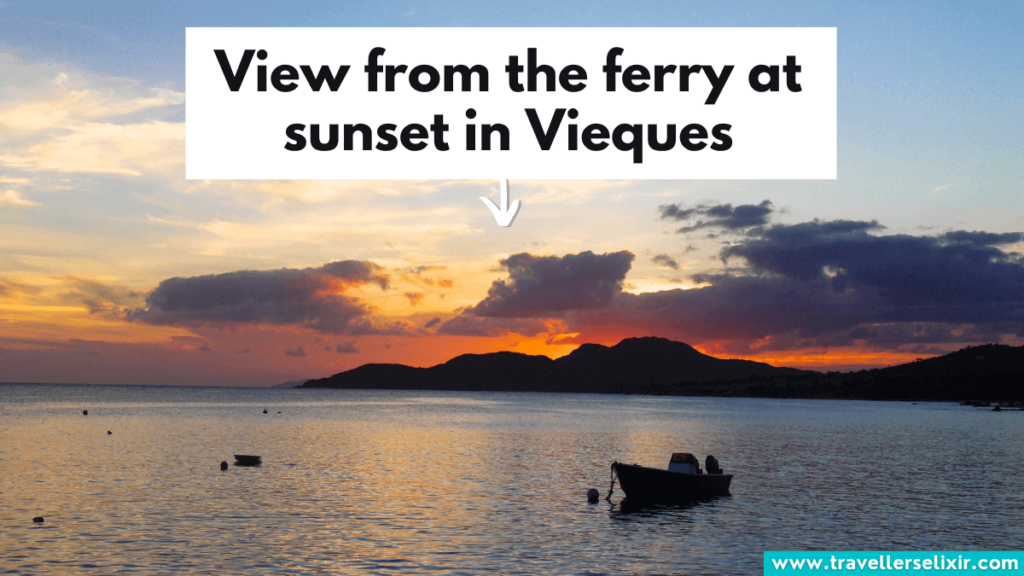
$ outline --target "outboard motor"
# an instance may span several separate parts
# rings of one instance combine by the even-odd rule
[[[722,474],[723,470],[721,469],[717,460],[714,456],[708,455],[706,459],[705,466],[706,470],[708,474]]]
[[[677,472],[691,474],[700,474],[701,472],[699,465],[699,461],[692,454],[686,453],[673,453],[670,462],[668,470],[672,472]]]

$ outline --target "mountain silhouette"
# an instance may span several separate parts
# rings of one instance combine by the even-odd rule
[[[556,392],[617,393],[639,392],[683,382],[705,382],[754,378],[793,377],[818,373],[788,368],[778,368],[761,362],[719,359],[703,354],[686,344],[656,337],[628,338],[612,347],[594,344],[584,344],[568,355],[558,359],[511,352],[461,355],[439,365],[428,368],[418,368],[397,364],[369,364],[322,379],[306,381],[302,388],[321,388]]]
[[[988,344],[969,347],[944,355],[890,367],[850,372],[808,373],[792,376],[758,376],[726,382],[679,382],[672,386],[647,393],[691,396],[731,396],[754,397],[879,400],[894,401],[949,401],[984,405],[995,402],[1018,406],[1024,405],[1024,346]]]

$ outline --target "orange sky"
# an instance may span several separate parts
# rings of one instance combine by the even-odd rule
[[[885,92],[854,100],[840,120],[840,177],[833,181],[510,181],[510,193],[523,204],[513,227],[500,228],[478,197],[497,197],[498,181],[197,181],[184,179],[184,89],[178,82],[120,76],[73,62],[0,46],[0,381],[231,385],[262,386],[327,375],[373,361],[431,366],[461,354],[506,350],[560,357],[586,341],[611,345],[626,337],[655,335],[684,341],[711,355],[823,370],[886,366],[987,341],[1021,344],[1022,239],[1018,99],[969,106],[944,104],[931,83],[888,97],[892,70],[862,81]],[[948,146],[983,123],[986,145]],[[368,278],[328,270],[335,263],[353,262],[373,270]],[[251,289],[266,292],[227,306],[217,299]],[[895,133],[917,134],[915,142],[888,137]],[[154,296],[169,295],[179,300],[153,304]],[[179,293],[169,289],[174,278],[182,279]],[[509,257],[529,261],[514,269]],[[744,209],[756,217],[740,224]]]

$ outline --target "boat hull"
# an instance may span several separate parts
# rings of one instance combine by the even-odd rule
[[[729,474],[688,474],[635,465],[617,463],[612,464],[620,486],[630,502],[677,503],[724,495],[729,495],[729,488],[733,475]]]

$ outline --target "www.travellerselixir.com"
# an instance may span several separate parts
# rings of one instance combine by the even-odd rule
[[[764,575],[800,571],[834,570],[846,573],[860,573],[879,570],[942,571],[989,570],[1013,574],[1024,574],[1020,567],[1020,558],[1022,554],[1018,552],[1000,553],[995,552],[981,553],[955,553],[949,555],[940,553],[877,553],[859,552],[848,555],[827,553],[779,553],[765,552]]]

